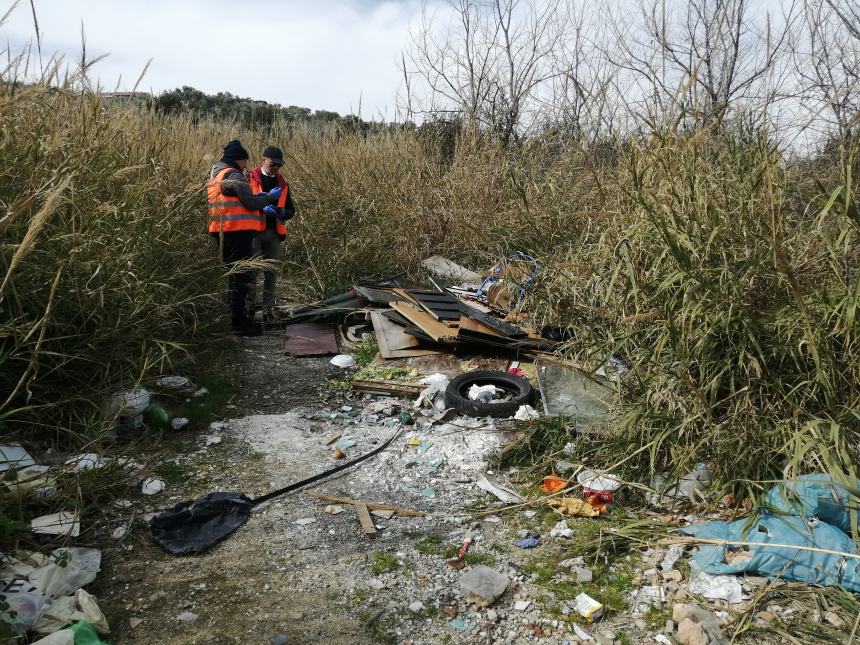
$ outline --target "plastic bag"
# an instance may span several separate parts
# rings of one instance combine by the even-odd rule
[[[434,406],[440,413],[446,409],[445,400],[445,392],[449,384],[449,379],[443,374],[436,373],[422,379],[420,383],[428,386],[420,394],[414,405],[415,408],[421,408],[425,401]]]
[[[860,592],[860,560],[816,551],[800,550],[794,546],[809,547],[850,554],[857,553],[851,540],[841,529],[814,519],[808,522],[796,516],[763,516],[751,524],[748,519],[731,522],[711,522],[685,527],[682,532],[692,536],[740,542],[770,543],[789,546],[701,545],[692,558],[700,568],[708,574],[735,574],[743,572],[754,572],[786,579],[822,585],[842,585],[855,592]],[[745,532],[745,527],[750,527],[749,533]]]
[[[189,502],[183,502],[161,513],[150,521],[151,536],[168,552],[174,555],[204,552],[247,522],[251,514],[252,500],[243,494],[227,492],[215,492]]]
[[[100,569],[101,550],[76,547],[58,549],[52,552],[52,558],[48,563],[32,571],[28,576],[31,583],[43,593],[51,598],[57,598],[71,594],[87,584],[95,580]]]
[[[798,515],[805,518],[813,517],[839,528],[847,533],[851,531],[850,508],[857,509],[857,503],[852,500],[852,492],[833,480],[830,475],[818,473],[799,476],[796,480],[783,482],[771,489],[765,497],[765,506],[783,514]],[[860,489],[860,482],[855,481],[853,485],[855,489]]]

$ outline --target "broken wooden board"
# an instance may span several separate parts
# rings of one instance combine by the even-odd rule
[[[390,359],[437,354],[438,350],[422,347],[420,340],[414,336],[405,332],[403,328],[385,318],[380,312],[374,311],[370,315],[379,350],[383,358]]]
[[[403,517],[425,517],[427,513],[419,511],[415,511],[392,505],[380,503],[366,502],[349,498],[344,498],[325,494],[315,491],[307,491],[307,495],[321,500],[344,505],[353,505],[358,502],[363,503],[369,510],[390,510]]]
[[[364,502],[356,501],[353,506],[362,528],[365,534],[369,537],[375,537],[377,533],[375,525],[369,513],[367,505]]]
[[[462,305],[462,314],[491,328],[504,336],[511,338],[523,338],[527,336],[527,332],[518,327],[505,322],[489,314],[483,313],[464,303]]]
[[[398,396],[411,397],[419,395],[426,387],[426,385],[405,383],[399,381],[376,379],[353,379],[351,386],[353,390],[364,392],[379,393]]]
[[[491,327],[490,327],[467,316],[464,315],[460,317],[459,326],[460,330],[464,330],[479,334],[490,336],[494,338],[508,338]]]
[[[451,295],[445,292],[418,290],[409,290],[408,294],[415,301],[429,314],[435,319],[441,322],[455,321],[459,320],[461,312],[461,305],[460,301]]]
[[[284,345],[286,353],[299,357],[311,357],[335,355],[339,352],[334,327],[327,323],[306,322],[287,325],[286,330],[288,335]]]
[[[422,330],[436,342],[456,342],[458,329],[455,327],[450,327],[436,320],[424,311],[417,308],[417,306],[402,302],[391,302],[390,306],[416,326]]]

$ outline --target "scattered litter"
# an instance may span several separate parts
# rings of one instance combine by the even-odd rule
[[[541,491],[550,494],[558,492],[567,487],[568,483],[566,479],[559,477],[555,475],[551,475],[543,478],[540,488]]]
[[[208,434],[203,436],[205,446],[210,446],[220,444],[223,440],[221,436],[217,435],[212,435]]]
[[[526,517],[529,518],[533,518],[537,513],[537,511],[531,510],[526,510],[521,513]]]
[[[145,495],[154,495],[160,493],[165,489],[166,485],[163,480],[152,478],[146,478],[142,484],[142,493]]]
[[[438,412],[442,413],[446,411],[445,398],[445,392],[449,384],[449,378],[443,374],[436,373],[420,380],[419,383],[427,386],[420,394],[414,405],[416,409],[420,408],[426,403],[433,406]]]
[[[334,444],[335,449],[345,450],[356,445],[357,441],[353,438],[348,436],[342,438],[335,443]]]
[[[664,506],[673,507],[680,501],[687,500],[694,504],[703,501],[705,497],[704,492],[712,480],[712,475],[706,463],[698,463],[693,470],[686,474],[678,480],[672,481],[658,474],[653,477],[651,487],[655,492],[646,494],[647,501],[654,506]]]
[[[143,427],[143,414],[150,405],[150,393],[143,388],[136,388],[118,391],[111,395],[107,405],[107,411],[109,415],[117,415],[120,427],[130,429],[138,429]]]
[[[420,493],[422,496],[430,498],[434,498],[435,496],[435,492],[432,488],[428,487],[421,489]]]
[[[578,369],[554,364],[543,364],[536,361],[538,381],[545,414],[549,416],[565,416],[574,419],[578,432],[585,433],[598,433],[609,417],[609,410],[617,399],[617,392],[614,385],[605,380]]]
[[[684,549],[682,545],[674,545],[669,548],[660,565],[661,571],[666,572],[671,571],[674,567],[676,563],[684,553]]]
[[[573,630],[575,635],[582,641],[593,641],[594,639],[592,636],[578,625],[574,623],[572,623]]]
[[[562,520],[557,523],[550,532],[550,537],[558,537],[567,538],[573,536],[573,531],[568,525],[566,520]]]
[[[455,630],[461,632],[469,632],[473,630],[474,626],[470,623],[468,623],[461,619],[457,618],[458,619],[453,619],[448,622],[448,625]]]
[[[530,405],[526,404],[520,406],[514,416],[516,420],[526,421],[530,421],[539,418],[539,413]]]
[[[600,510],[587,502],[578,498],[562,497],[560,498],[554,498],[549,500],[549,504],[558,512],[563,515],[579,516],[586,517],[594,517],[600,515]]]
[[[178,615],[177,618],[178,621],[186,623],[192,622],[198,619],[199,615],[193,612],[189,611],[185,611]]]
[[[300,526],[305,526],[316,522],[316,518],[312,517],[304,517],[306,518],[301,518],[294,521],[294,523]]]
[[[78,621],[87,621],[99,634],[108,634],[110,630],[108,623],[103,613],[100,609],[94,596],[82,589],[78,589],[73,596],[66,596],[53,600],[33,627],[33,631],[42,634],[50,634],[58,631]]]
[[[662,645],[672,645],[672,641],[669,640],[669,638],[662,634],[656,634],[654,637],[655,640]]]
[[[347,368],[356,366],[356,361],[352,356],[343,354],[332,357],[329,362],[334,365],[341,368]]]
[[[575,604],[575,608],[578,613],[589,622],[592,622],[603,614],[603,605],[583,592],[577,595],[574,600]]]
[[[688,593],[697,594],[709,599],[719,599],[724,600],[731,604],[737,604],[742,602],[743,596],[742,586],[735,575],[711,575],[701,570],[695,561],[690,561],[690,567],[691,573],[688,586]]]
[[[193,397],[198,398],[202,397],[208,394],[209,394],[209,390],[205,387],[201,387],[195,391],[192,395]]]
[[[56,513],[35,518],[31,520],[31,529],[34,533],[50,535],[64,535],[77,538],[80,534],[80,523],[78,514],[67,511],[61,511]]]
[[[174,430],[180,430],[190,424],[190,420],[182,417],[177,417],[171,421],[171,425]]]
[[[421,261],[422,266],[433,275],[443,280],[450,280],[457,283],[464,283],[464,286],[478,287],[482,280],[482,276],[475,272],[465,268],[458,264],[441,256],[435,255]]]
[[[425,606],[423,602],[419,601],[414,601],[409,606],[409,610],[414,613],[421,612],[425,610]]]
[[[371,510],[371,515],[379,517],[387,520],[392,518],[395,514],[395,510]]]
[[[324,512],[328,514],[335,515],[342,513],[345,511],[344,507],[339,505],[328,505],[324,508]]]
[[[531,600],[517,600],[514,604],[514,610],[519,611],[526,611],[531,604]]]
[[[614,475],[608,474],[599,474],[591,470],[587,470],[577,474],[577,481],[582,485],[584,497],[594,506],[601,505],[612,504],[614,491],[618,490],[623,483]]]
[[[344,459],[346,455],[345,454],[340,448],[336,448],[332,453],[332,458],[336,460],[340,460]]]
[[[660,607],[667,601],[666,590],[661,586],[653,585],[639,588],[631,593],[632,600],[630,604],[639,613],[646,613],[650,607]]]
[[[491,605],[505,592],[509,583],[508,577],[484,565],[478,565],[460,577],[460,586],[468,595],[469,599],[484,607]]]
[[[490,493],[502,501],[508,503],[522,503],[527,500],[510,488],[502,486],[494,475],[481,475],[476,482],[478,487]]]
[[[18,443],[0,445],[0,473],[10,469],[21,469],[36,465],[36,463],[26,450]]]
[[[523,549],[527,549],[534,548],[540,545],[540,538],[533,536],[527,536],[527,537],[517,540],[513,543],[513,545]]]
[[[187,377],[179,376],[166,376],[156,380],[156,385],[160,388],[174,390],[182,390],[195,389],[196,387]]]
[[[497,398],[502,391],[494,385],[484,385],[472,384],[468,391],[468,395],[471,400],[480,401],[486,403],[490,402]]]
[[[101,467],[103,464],[99,456],[95,453],[87,453],[83,454],[77,455],[68,458],[63,464],[71,467],[72,472],[80,472],[95,469]]]
[[[575,566],[573,569],[576,579],[576,583],[587,583],[593,581],[593,573],[591,569],[587,567],[583,566]]]
[[[526,372],[522,368],[518,367],[511,367],[507,369],[507,373],[520,378],[527,378]]]
[[[119,540],[123,539],[128,533],[130,529],[130,525],[124,525],[118,527],[112,531],[112,538]]]

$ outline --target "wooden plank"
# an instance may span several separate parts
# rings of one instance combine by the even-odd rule
[[[462,311],[464,315],[485,325],[490,327],[504,336],[511,338],[522,338],[527,336],[527,333],[518,327],[509,324],[491,315],[480,312],[464,304]]]
[[[481,323],[466,316],[461,316],[459,323],[460,329],[482,334],[498,338],[506,338],[505,336],[493,329]]]
[[[380,392],[393,395],[397,395],[409,397],[420,394],[426,387],[425,385],[404,383],[397,381],[365,379],[353,379],[351,384],[352,388],[358,391],[373,392]]]
[[[408,303],[400,302],[393,302],[389,304],[393,309],[405,317],[413,324],[421,329],[436,342],[455,342],[457,329],[449,327],[433,318],[425,312]]]
[[[309,357],[334,355],[338,353],[338,347],[334,329],[332,325],[325,323],[308,322],[286,325],[287,337],[284,345],[286,353],[296,356]]]
[[[421,341],[413,335],[405,332],[403,328],[388,320],[378,311],[371,311],[371,319],[380,352],[383,358],[389,359],[438,354],[438,350],[421,347]]]
[[[369,513],[367,505],[363,502],[357,501],[352,504],[364,532],[369,537],[375,537],[377,533],[374,523]]]
[[[397,506],[382,503],[364,502],[355,499],[338,497],[325,494],[314,491],[307,491],[307,495],[321,500],[337,504],[349,505],[353,505],[359,502],[364,503],[369,510],[387,510],[394,511],[397,515],[405,517],[426,517],[427,513],[419,511],[415,511]]]

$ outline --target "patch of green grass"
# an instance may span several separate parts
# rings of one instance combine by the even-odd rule
[[[428,555],[436,555],[441,556],[445,555],[446,549],[444,543],[444,539],[442,535],[436,532],[432,532],[423,535],[423,537],[415,543],[414,548],[421,553]]]
[[[358,616],[366,628],[373,641],[382,645],[397,645],[398,639],[394,631],[395,627],[395,617],[378,611],[361,611]]]
[[[352,351],[352,354],[355,359],[358,366],[363,367],[369,366],[372,363],[379,351],[379,346],[374,338],[360,344],[357,348]]]
[[[360,379],[383,380],[407,381],[412,378],[412,372],[410,369],[381,366],[368,365],[359,368],[354,377]]]
[[[190,397],[190,401],[186,402],[183,398],[181,403],[175,406],[167,406],[173,411],[173,416],[189,418],[190,423],[199,426],[205,426],[214,421],[224,417],[225,407],[235,395],[235,388],[230,375],[222,373],[212,374],[207,373],[195,376],[193,380],[198,387],[205,387],[209,393],[200,397]]]
[[[372,563],[370,569],[373,574],[378,575],[385,573],[392,572],[398,569],[400,565],[396,556],[388,552],[377,551],[372,553]]]
[[[645,622],[649,629],[654,630],[662,630],[665,626],[667,620],[671,619],[672,614],[670,609],[667,607],[658,608],[651,605],[643,616]]]
[[[541,472],[551,467],[547,462],[560,452],[565,445],[572,440],[574,424],[570,419],[562,416],[542,417],[533,421],[529,424],[525,434],[502,450],[495,459],[496,465],[501,468],[515,467]]]
[[[156,474],[168,484],[177,484],[188,480],[192,473],[192,469],[187,464],[178,464],[173,461],[165,461],[157,466],[155,469]]]
[[[365,601],[369,598],[369,591],[365,588],[362,587],[353,589],[348,595],[346,599],[348,604],[353,607],[363,605]]]

